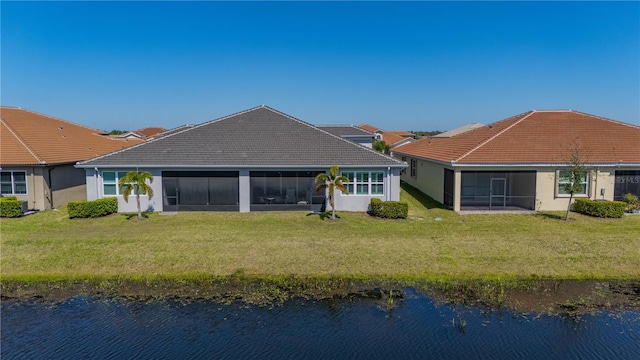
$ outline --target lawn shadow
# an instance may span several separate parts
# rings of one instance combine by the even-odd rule
[[[120,215],[124,216],[127,220],[134,218],[138,219],[137,218],[138,213],[121,213]],[[142,217],[146,219],[147,218],[149,217],[149,213],[145,212],[143,212],[142,215]]]
[[[401,183],[401,188],[405,191],[421,204],[427,209],[441,209],[450,210],[446,206],[436,201],[416,188],[403,181]]]
[[[562,215],[551,213],[543,212],[539,212],[535,215],[540,217],[547,218],[557,220],[565,220],[565,217]],[[570,220],[572,219],[570,218],[569,218]]]
[[[317,215],[320,219],[324,221],[326,219],[331,219],[331,212],[327,211],[328,212],[315,212],[309,213],[305,216],[312,216]],[[341,218],[337,213],[335,216],[336,219],[340,219]]]

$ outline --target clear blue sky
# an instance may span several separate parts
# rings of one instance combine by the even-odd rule
[[[1,2],[1,105],[17,106],[105,130],[120,129],[132,130],[148,126],[174,127],[187,123],[199,123],[264,104],[313,124],[368,123],[387,129],[422,130],[447,130],[472,122],[489,123],[533,109],[573,109],[640,125],[640,2],[278,2]]]

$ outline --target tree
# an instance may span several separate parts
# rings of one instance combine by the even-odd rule
[[[586,173],[584,163],[586,160],[587,154],[587,150],[576,141],[574,141],[570,146],[568,153],[567,161],[569,165],[568,169],[560,172],[561,179],[564,180],[561,188],[564,193],[570,194],[569,201],[565,217],[566,222],[568,219],[569,213],[571,206],[573,195],[576,193],[582,193],[584,190],[582,183]]]
[[[329,197],[329,203],[332,209],[332,215],[331,219],[335,221],[335,212],[334,193],[336,189],[347,194],[348,194],[348,190],[344,184],[344,182],[348,182],[350,180],[348,178],[339,174],[339,169],[337,165],[333,165],[330,169],[329,174],[323,173],[319,173],[315,178],[315,183],[322,182],[316,186],[316,192],[324,189],[328,189]]]
[[[129,131],[123,130],[119,130],[115,129],[117,130],[113,130],[109,132],[109,135],[119,135],[127,133]]]
[[[138,214],[138,220],[142,219],[142,214],[140,202],[140,195],[148,194],[149,199],[151,199],[153,195],[153,190],[150,185],[147,184],[148,179],[150,184],[153,182],[153,177],[151,173],[144,171],[145,172],[131,171],[119,180],[119,187],[123,192],[123,197],[126,202],[128,202],[128,197],[132,192],[136,195]]]
[[[388,144],[383,140],[373,139],[372,141],[372,145],[373,149],[382,153],[389,154],[390,152],[390,145]]]

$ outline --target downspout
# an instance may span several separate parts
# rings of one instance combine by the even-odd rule
[[[391,201],[391,195],[390,193],[392,188],[391,183],[392,179],[391,178],[391,174],[390,167],[388,167],[387,170],[387,179],[388,177],[387,185],[387,189],[385,199],[387,201]]]
[[[52,176],[51,177],[52,170],[53,170],[57,167],[55,166],[54,166],[48,169],[48,181],[49,185],[48,188],[50,207],[52,209],[54,209],[53,195]]]
[[[94,171],[95,189],[96,199],[98,199],[100,198],[99,189],[99,185],[98,168],[96,167],[94,167]]]

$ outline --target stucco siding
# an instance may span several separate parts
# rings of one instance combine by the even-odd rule
[[[420,159],[416,159],[416,177],[411,177],[411,157],[406,156],[406,162],[410,165],[406,169],[404,174],[401,175],[401,179],[410,185],[418,189],[438,202],[443,203],[444,197],[444,172],[445,166],[431,162],[428,162]],[[395,158],[401,159],[400,155]]]

